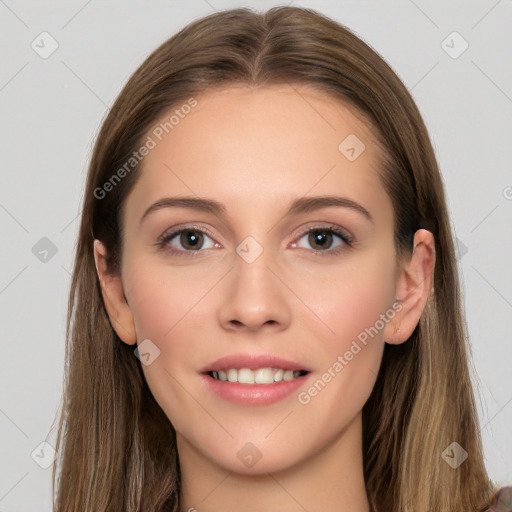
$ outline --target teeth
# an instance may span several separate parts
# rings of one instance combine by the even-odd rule
[[[238,370],[238,382],[244,384],[254,384],[255,382],[255,374],[252,370],[244,368],[241,368],[243,369]]]
[[[276,369],[267,367],[254,370],[246,368],[236,369],[234,368],[212,372],[212,376],[217,380],[233,382],[238,382],[244,384],[271,384],[275,382],[288,381],[298,377],[302,374],[300,371],[296,371],[280,369]]]
[[[274,381],[277,382],[281,381],[283,380],[284,370],[282,369],[278,369],[274,375]]]
[[[288,381],[293,379],[294,377],[294,372],[289,370],[288,370],[284,372],[283,379],[284,381]]]
[[[264,384],[273,383],[274,381],[273,372],[271,368],[260,368],[262,369],[257,369],[254,373],[254,382],[260,384]]]

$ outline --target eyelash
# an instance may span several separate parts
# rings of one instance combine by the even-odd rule
[[[166,232],[160,236],[155,244],[160,250],[167,251],[178,257],[197,257],[202,250],[191,251],[187,250],[177,250],[173,248],[170,249],[167,245],[172,239],[184,232],[198,232],[206,235],[213,239],[213,235],[206,229],[194,226],[183,228]],[[340,230],[337,226],[326,226],[309,228],[298,237],[299,240],[309,233],[317,231],[322,232],[329,232],[334,234],[342,240],[343,244],[335,249],[318,250],[312,249],[315,255],[322,256],[335,256],[346,250],[345,245],[349,247],[353,247],[353,238],[345,232]]]

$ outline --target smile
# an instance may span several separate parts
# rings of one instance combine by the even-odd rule
[[[309,373],[304,370],[287,370],[280,368],[265,367],[252,370],[248,368],[231,368],[223,370],[208,372],[211,377],[219,381],[244,384],[273,384],[274,382],[289,381],[300,377]]]

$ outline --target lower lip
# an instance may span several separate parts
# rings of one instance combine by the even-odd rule
[[[270,405],[286,398],[303,385],[305,380],[309,374],[287,381],[274,382],[273,384],[242,384],[237,382],[221,381],[204,374],[202,376],[209,390],[220,397],[228,401],[239,405],[256,406]]]

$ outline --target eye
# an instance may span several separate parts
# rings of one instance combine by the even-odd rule
[[[197,252],[203,249],[207,249],[215,247],[215,243],[211,237],[202,230],[194,228],[187,228],[164,233],[159,239],[157,243],[158,246],[163,249],[168,249],[172,252],[176,253]]]
[[[212,237],[205,232],[204,228],[191,227],[187,228],[176,229],[166,232],[157,240],[156,244],[159,249],[168,251],[176,256],[194,256],[199,254],[202,249],[209,249],[221,246],[214,241]],[[293,243],[291,247],[312,248],[314,252],[319,255],[334,255],[344,250],[346,246],[352,247],[353,240],[351,236],[333,225],[329,227],[317,227],[310,229],[302,235],[297,243]]]
[[[300,238],[298,243],[293,244],[294,247],[309,248],[308,246],[300,245],[302,240],[317,252],[337,253],[342,250],[344,245],[351,246],[352,240],[348,234],[342,232],[338,229],[333,227],[327,228],[314,228],[309,230]]]

